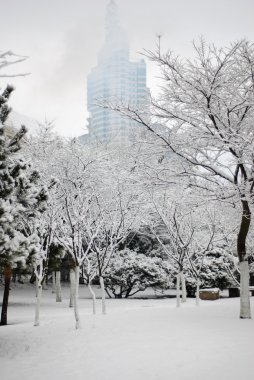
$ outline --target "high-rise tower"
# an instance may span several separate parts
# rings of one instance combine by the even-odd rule
[[[98,64],[91,72],[88,77],[87,90],[87,101],[88,111],[90,115],[89,122],[89,131],[90,139],[95,139],[101,142],[107,142],[114,141],[121,144],[127,142],[131,137],[131,130],[134,125],[134,123],[121,117],[118,113],[100,107],[95,103],[99,100],[116,100],[132,106],[136,107],[144,103],[147,98],[148,91],[146,85],[146,65],[143,59],[137,62],[131,62],[129,56],[129,45],[127,36],[123,28],[119,25],[118,8],[113,0],[107,5],[106,16],[106,31],[105,40],[101,50],[98,56]]]

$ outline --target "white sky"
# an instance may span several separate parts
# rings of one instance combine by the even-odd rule
[[[86,106],[86,78],[90,70],[96,63],[97,55],[104,40],[104,24],[105,8],[109,0],[0,0],[0,51],[12,50],[16,53],[30,57],[25,63],[12,67],[11,71],[31,72],[30,76],[24,78],[8,79],[17,87],[10,103],[16,111],[40,120],[55,120],[55,128],[61,135],[75,136],[84,133],[87,115]],[[209,42],[222,46],[243,38],[254,41],[254,0],[115,0],[118,5],[122,24],[128,32],[132,58],[139,58],[137,53],[144,48],[153,50],[156,40],[156,34],[163,34],[162,48],[173,50],[181,55],[191,56],[192,52],[192,41],[202,36]],[[148,84],[152,91],[156,91],[156,71],[152,65],[148,63]],[[1,80],[0,87],[4,86],[5,82]]]

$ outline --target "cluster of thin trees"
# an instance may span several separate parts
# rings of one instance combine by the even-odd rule
[[[12,138],[7,138],[5,125],[9,111],[7,102],[13,88],[7,87],[0,97],[1,117],[0,172],[2,183],[1,187],[0,230],[1,236],[0,255],[5,271],[5,292],[3,306],[8,304],[8,290],[11,269],[21,261],[32,264],[36,278],[37,294],[35,325],[39,325],[39,315],[42,287],[47,271],[49,257],[53,247],[59,245],[70,258],[71,299],[74,309],[76,328],[80,327],[78,300],[80,270],[85,267],[89,286],[94,300],[91,282],[97,275],[102,291],[102,312],[106,313],[104,276],[112,260],[133,231],[141,231],[143,226],[148,226],[164,255],[175,266],[177,294],[177,305],[180,306],[180,285],[182,289],[182,301],[186,300],[186,267],[196,283],[198,305],[200,280],[206,255],[216,247],[225,251],[225,255],[231,255],[234,269],[228,268],[234,278],[234,270],[240,270],[240,318],[251,318],[249,294],[249,258],[252,251],[251,242],[247,239],[252,235],[251,224],[252,195],[254,183],[253,152],[254,51],[252,45],[245,41],[233,44],[228,49],[217,49],[202,42],[195,49],[196,59],[184,60],[169,52],[164,54],[159,50],[145,53],[148,58],[159,65],[163,78],[161,95],[156,99],[151,99],[149,107],[141,109],[131,109],[128,105],[111,103],[106,99],[101,106],[114,110],[135,121],[137,131],[141,131],[126,149],[111,145],[80,145],[78,141],[66,141],[57,136],[46,126],[37,137],[26,138],[24,127]],[[6,307],[1,322],[7,322]],[[239,266],[234,259],[234,255],[238,256]]]
[[[237,210],[238,230],[236,234],[236,250],[239,261],[241,276],[241,299],[240,318],[251,318],[249,294],[249,250],[247,249],[248,237],[251,233],[251,211],[253,206],[254,170],[253,152],[254,138],[253,130],[254,110],[254,45],[244,40],[232,44],[226,48],[217,48],[213,45],[209,45],[201,40],[199,44],[194,46],[195,57],[191,59],[183,59],[169,51],[165,53],[161,51],[160,43],[156,52],[149,51],[145,52],[146,57],[158,65],[162,76],[161,94],[155,99],[151,99],[151,106],[148,111],[135,109],[131,109],[128,105],[106,103],[106,107],[115,109],[123,115],[134,120],[163,146],[171,156],[175,158],[179,163],[176,167],[175,176],[190,188],[198,189],[204,195],[207,204],[217,200],[221,204],[228,205],[227,210],[233,207]]]

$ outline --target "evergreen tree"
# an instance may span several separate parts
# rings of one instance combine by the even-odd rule
[[[46,188],[39,185],[39,173],[32,170],[19,153],[21,146],[21,142],[26,132],[24,125],[13,137],[8,137],[5,123],[11,110],[8,106],[7,102],[14,88],[8,85],[0,96],[0,263],[4,270],[4,275],[5,283],[3,300],[1,318],[1,325],[7,325],[7,314],[9,291],[12,269],[19,263],[25,264],[26,257],[34,250],[39,250],[39,240],[35,235],[27,236],[23,222],[24,218],[34,219],[37,214],[45,210],[45,203],[47,200],[47,192]]]

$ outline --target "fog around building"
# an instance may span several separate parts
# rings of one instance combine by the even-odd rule
[[[26,61],[18,66],[10,67],[9,72],[30,72],[30,76],[19,78],[12,78],[7,81],[17,86],[10,105],[17,111],[36,119],[54,121],[56,130],[62,135],[73,136],[84,134],[87,115],[86,96],[87,76],[97,62],[97,57],[105,37],[105,10],[108,0],[74,0],[70,1],[54,0],[37,1],[33,0],[0,0],[0,9],[1,39],[0,51],[10,50],[29,57]],[[139,53],[144,49],[154,49],[157,35],[162,35],[162,49],[170,49],[184,56],[193,55],[192,42],[202,36],[207,41],[223,46],[242,38],[254,41],[254,25],[253,21],[254,3],[250,0],[233,0],[215,1],[197,0],[190,1],[152,0],[116,0],[122,24],[128,33],[132,59],[139,59]],[[158,91],[158,73],[152,64],[148,63],[148,86],[155,95]],[[6,81],[1,81],[2,87]]]

